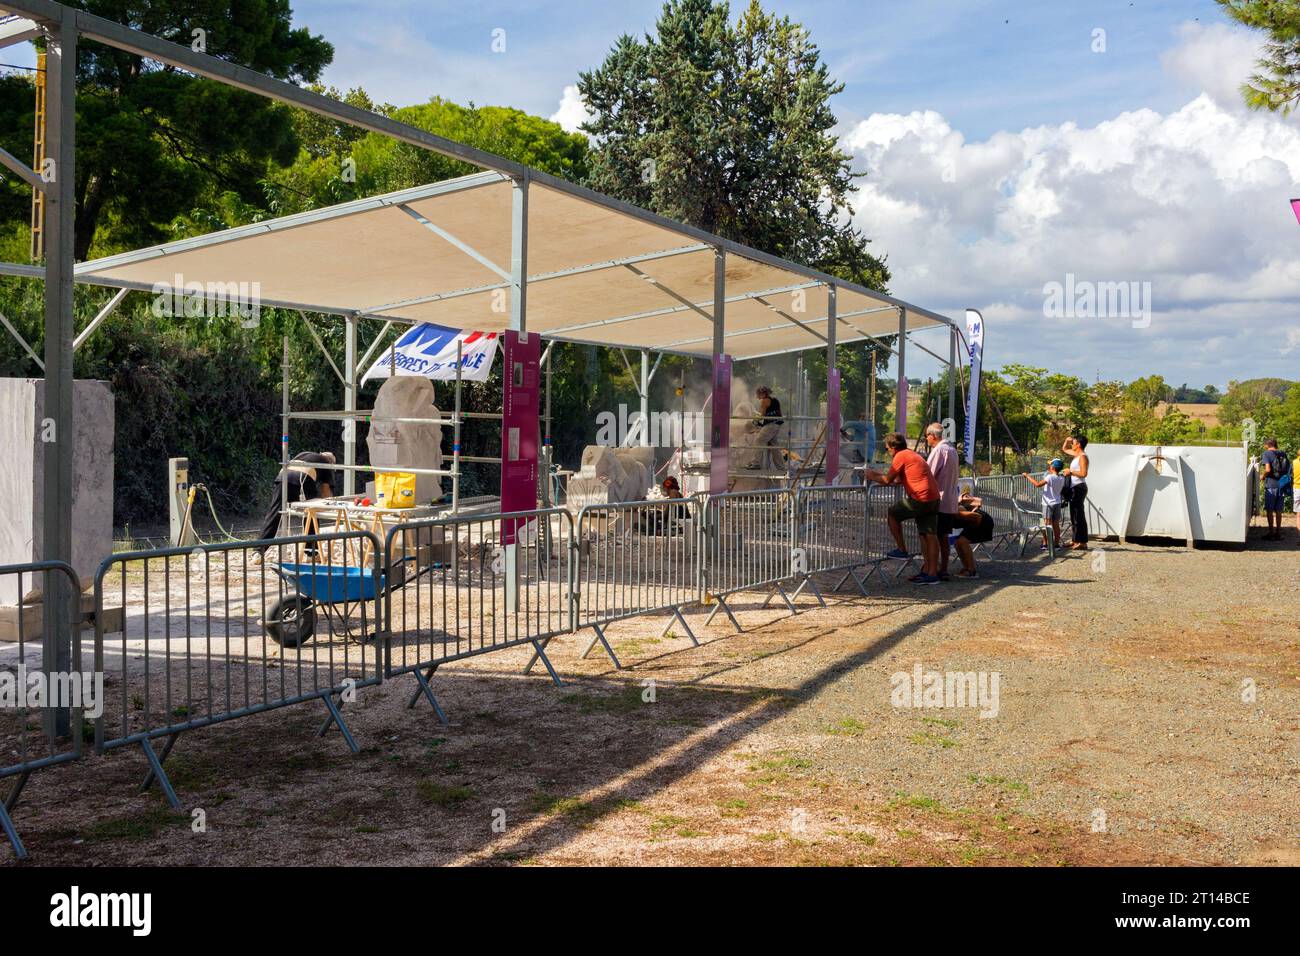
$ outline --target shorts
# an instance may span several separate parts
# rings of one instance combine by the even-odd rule
[[[1278,488],[1266,488],[1264,494],[1264,510],[1267,512],[1281,512],[1284,508],[1284,491]]]
[[[1062,503],[1050,504],[1044,503],[1042,509],[1044,521],[1048,523],[1055,522],[1060,522],[1062,515]]]
[[[940,503],[938,498],[928,502],[923,502],[907,495],[889,507],[889,514],[900,522],[915,519],[918,533],[922,535],[930,535],[937,534]]]
[[[987,543],[991,541],[994,534],[994,520],[986,513],[982,511],[977,513],[978,523],[971,524],[969,515],[965,516],[963,537],[972,544]]]
[[[951,536],[956,529],[954,521],[954,514],[942,512],[937,515],[937,534],[940,536],[941,540],[945,540]]]

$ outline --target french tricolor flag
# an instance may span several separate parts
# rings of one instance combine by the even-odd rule
[[[362,378],[363,383],[373,378],[391,377],[395,366],[397,375],[415,375],[437,380],[455,380],[459,342],[461,378],[467,381],[485,381],[489,376],[499,342],[499,333],[463,330],[423,323],[412,327],[389,348],[383,352]]]

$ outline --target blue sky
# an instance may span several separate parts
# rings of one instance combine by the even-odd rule
[[[1266,373],[1300,379],[1300,231],[1285,200],[1300,193],[1300,131],[1295,120],[1247,113],[1236,92],[1258,53],[1258,38],[1226,21],[1213,0],[1109,0],[1020,3],[950,0],[860,3],[768,0],[767,6],[804,23],[845,90],[835,102],[843,145],[866,176],[855,203],[855,221],[891,259],[894,294],[958,317],[965,306],[980,307],[987,319],[989,363],[1025,362],[1093,378],[1131,378],[1156,372],[1175,383],[1218,384]],[[577,123],[579,103],[561,112],[561,99],[580,71],[598,64],[619,35],[652,29],[661,2],[477,3],[296,0],[295,19],[333,41],[337,54],[325,80],[341,88],[361,85],[379,99],[405,106],[437,94],[459,102],[508,105]],[[1045,287],[1068,279],[1150,288],[1150,320],[1111,315],[1083,321],[1044,315]],[[504,30],[505,52],[492,52],[494,30]],[[1105,30],[1105,51],[1094,50],[1096,29]],[[915,374],[932,373],[920,358]]]
[[[1260,37],[1227,21],[1213,0],[1053,0],[1013,3],[984,0],[911,0],[863,3],[766,0],[766,6],[805,24],[844,91],[835,102],[841,144],[863,177],[853,198],[852,220],[889,260],[894,295],[959,318],[968,305],[985,314],[988,365],[1021,362],[1092,378],[1126,379],[1157,373],[1172,382],[1225,387],[1231,380],[1266,375],[1300,379],[1300,228],[1287,200],[1300,195],[1300,116],[1250,113],[1237,92],[1259,54]],[[458,3],[424,0],[293,0],[295,23],[327,36],[337,51],[324,80],[343,89],[361,85],[378,100],[406,106],[439,95],[460,103],[510,105],[575,127],[583,113],[573,85],[580,71],[598,65],[620,34],[652,30],[661,0]],[[1130,286],[1150,308],[1148,315],[1053,316],[1047,309],[1049,287]],[[908,371],[924,376],[933,372],[921,355]],[[504,31],[505,51],[493,52],[494,31]],[[1105,51],[1095,50],[1097,29],[1105,31]],[[17,63],[30,53],[25,47],[8,51]]]
[[[1069,120],[1091,125],[1125,108],[1178,106],[1178,92],[1161,73],[1158,55],[1172,44],[1176,27],[1189,20],[1221,21],[1222,16],[1213,0],[1110,0],[1013,3],[972,0],[909,0],[905,2],[769,2],[765,5],[806,25],[845,90],[834,105],[845,123],[875,113],[932,109],[944,114],[970,137],[983,137],[995,131]],[[402,106],[438,94],[455,100],[514,106],[546,116],[553,112],[563,86],[575,82],[578,71],[597,65],[621,33],[641,34],[653,28],[661,2],[480,2],[475,4],[402,0],[352,2],[296,0],[295,20],[332,40],[337,56],[325,79],[343,88],[360,84],[379,97]],[[1099,58],[1090,51],[1091,32],[1099,27],[1107,31],[1107,55]],[[505,29],[506,52],[492,53],[492,30]]]

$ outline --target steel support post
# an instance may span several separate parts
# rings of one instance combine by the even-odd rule
[[[75,438],[73,345],[75,338],[74,304],[75,142],[75,90],[77,47],[76,13],[63,9],[60,21],[47,24],[45,141],[47,166],[39,171],[46,183],[43,421],[40,426],[43,439],[42,536],[38,558],[72,563],[73,467]],[[46,673],[71,671],[71,625],[75,602],[81,601],[61,574],[47,575],[44,599],[42,668]],[[70,730],[69,710],[50,707],[43,712],[43,728],[48,737],[66,736]]]
[[[348,412],[355,412],[358,407],[358,368],[357,353],[358,315],[354,312],[345,316],[345,360],[344,409]],[[349,468],[345,470],[342,493],[349,498],[355,494],[355,472],[350,469],[356,465],[356,417],[348,417],[343,423],[343,440],[344,462]],[[339,490],[333,489],[336,494]]]
[[[958,337],[956,328],[951,326],[950,332],[948,404],[948,416],[953,422],[952,439],[955,443],[957,380],[958,354]]]
[[[896,431],[907,437],[907,385],[905,359],[907,326],[906,309],[900,306],[899,311],[899,325],[897,351],[898,366],[897,375],[896,406]]]
[[[526,174],[512,181],[510,282],[511,287],[509,329],[515,335],[507,339],[502,432],[501,492],[502,512],[535,508],[538,422],[537,381],[527,382],[523,362],[512,361],[515,342],[524,347],[528,341],[527,319],[528,220],[529,176]],[[505,566],[505,606],[508,613],[516,613],[519,603],[519,546],[513,529],[505,534],[504,556]],[[526,500],[523,488],[524,481],[530,482]],[[532,458],[530,470],[525,459],[530,453]],[[522,477],[527,471],[532,478]]]
[[[650,446],[649,423],[649,397],[648,393],[650,377],[649,350],[641,349],[640,380],[640,446]]]
[[[835,484],[839,476],[840,416],[840,395],[841,373],[836,364],[836,339],[837,315],[836,286],[827,284],[827,334],[826,338],[827,390],[827,409],[825,445],[825,484]]]
[[[281,466],[279,477],[281,492],[281,517],[276,534],[287,536],[292,533],[292,521],[288,497],[288,467],[290,459],[289,442],[290,417],[291,413],[289,385],[290,365],[289,339],[287,335],[282,337],[282,359],[281,363],[282,377],[282,422],[280,440]]]
[[[711,401],[710,472],[710,494],[726,493],[729,483],[729,436],[731,401],[731,359],[725,354],[726,250],[719,246],[715,251],[714,268],[714,292],[712,308],[713,378]]]

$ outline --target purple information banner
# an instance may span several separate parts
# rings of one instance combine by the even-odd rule
[[[826,450],[825,484],[838,484],[839,474],[841,413],[841,371],[837,368],[828,369],[827,388]]]
[[[715,354],[713,364],[713,377],[710,455],[710,494],[723,494],[729,489],[729,437],[731,406],[732,358],[724,354]]]
[[[525,338],[513,330],[503,333],[503,371],[504,375],[500,496],[502,513],[535,510],[537,505],[538,467],[540,352],[541,337],[533,332]],[[515,544],[516,521],[508,521],[503,524],[501,545]]]

